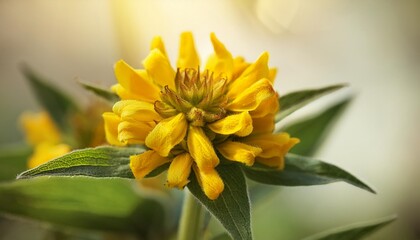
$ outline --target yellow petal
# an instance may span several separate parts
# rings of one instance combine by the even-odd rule
[[[268,166],[273,167],[280,169],[284,168],[284,157],[291,148],[298,143],[299,143],[299,139],[295,138],[290,138],[289,134],[285,133],[281,133],[279,134],[268,134],[252,136],[241,140],[249,144],[260,147],[263,150],[258,156],[255,160],[259,162]]]
[[[227,109],[233,111],[239,112],[246,111],[251,111],[257,109],[261,102],[276,94],[271,84],[268,79],[261,79],[249,87],[235,98],[234,98],[232,102],[228,104]]]
[[[264,52],[256,61],[247,68],[245,70],[238,78],[231,82],[229,89],[228,96],[231,98],[238,96],[238,95],[260,79],[266,78],[269,76],[268,61],[269,56],[267,52]]]
[[[273,114],[269,114],[265,116],[260,118],[253,118],[252,121],[253,126],[253,130],[252,134],[272,133],[275,127],[275,123],[274,119],[275,115]]]
[[[268,78],[272,84],[274,84],[277,73],[277,68],[270,68],[269,71],[269,76]]]
[[[112,112],[106,112],[102,114],[104,121],[105,136],[108,143],[112,145],[119,146],[124,146],[125,144],[119,141],[118,138],[118,126],[121,121],[120,117]]]
[[[157,49],[166,57],[167,57],[166,49],[165,48],[162,38],[159,36],[155,36],[157,37],[154,37],[151,43],[150,50]]]
[[[152,150],[150,150],[138,155],[136,155],[130,156],[130,167],[136,179],[140,179],[145,177],[155,169],[160,166],[170,161],[168,158],[160,156],[159,154]]]
[[[181,34],[180,42],[179,55],[177,65],[177,67],[182,69],[189,68],[194,68],[196,69],[199,65],[200,64],[199,57],[197,53],[195,48],[193,36],[191,32],[185,32]]]
[[[115,93],[123,100],[134,100],[149,101],[143,97],[139,95],[137,95],[127,90],[120,84],[115,84],[111,87],[111,91]]]
[[[219,159],[215,152],[212,144],[208,138],[205,134],[201,127],[190,126],[188,136],[187,142],[189,151],[191,155],[194,159],[198,166],[202,170],[207,170],[212,169],[219,164]]]
[[[212,42],[215,54],[210,57],[207,62],[206,69],[208,69],[213,72],[215,76],[219,76],[221,73],[226,74],[227,80],[231,80],[233,73],[233,59],[231,54],[226,48],[217,38],[214,33],[211,33],[210,37]]]
[[[193,161],[193,159],[190,155],[189,153],[182,153],[184,154],[177,155],[172,161],[168,170],[167,179],[167,185],[170,187],[176,187],[181,189],[182,188],[186,185],[187,185],[189,181],[188,179],[190,174]]]
[[[118,124],[118,141],[123,143],[124,144],[141,144],[145,143],[145,139],[155,126],[155,122],[138,122],[124,121]]]
[[[260,147],[263,151],[257,156],[259,157],[266,158],[281,157],[285,155],[295,144],[299,143],[299,139],[295,138],[291,138],[289,134],[285,133],[281,133],[277,134],[268,134],[251,136],[241,140],[246,143],[255,146]]]
[[[279,95],[275,94],[261,102],[259,106],[254,110],[250,112],[251,116],[254,118],[259,118],[263,117],[267,115],[272,115],[277,113],[279,109],[279,103],[278,96]]]
[[[194,164],[193,168],[198,182],[206,196],[210,199],[213,200],[217,199],[224,189],[224,185],[223,181],[220,177],[216,170],[213,168],[206,171],[204,171],[200,169],[195,165]]]
[[[160,122],[156,126],[152,131],[147,137],[145,142],[148,147],[156,151],[162,156],[168,156],[171,149],[183,140],[186,134],[188,125],[185,115],[183,113],[179,113],[179,114],[173,117],[165,119]]]
[[[119,60],[115,65],[115,74],[117,79],[119,83],[125,90],[141,99],[152,103],[160,98],[160,89],[153,83],[149,80],[145,71],[137,71],[130,66],[122,60]]]
[[[227,159],[239,162],[244,163],[249,166],[251,166],[254,164],[254,160],[257,155],[262,152],[261,148],[251,146],[243,143],[230,141],[226,141],[217,146],[218,151]]]
[[[47,112],[32,113],[26,112],[21,115],[20,120],[22,126],[25,133],[27,142],[34,145],[44,142],[58,143],[60,140],[60,133],[50,116]]]
[[[34,152],[29,159],[28,164],[28,168],[33,168],[38,166],[44,163],[61,156],[71,151],[71,147],[65,144],[57,144],[46,142],[44,142],[39,144],[35,146]]]
[[[143,62],[143,64],[149,75],[153,80],[156,83],[162,87],[167,86],[174,90],[174,81],[175,73],[170,64],[168,58],[163,55],[161,51],[157,49],[153,49],[146,58]]]
[[[278,169],[279,170],[283,169],[285,164],[284,160],[284,156],[277,156],[279,157],[266,158],[258,157],[257,156],[256,161],[267,166]]]
[[[250,64],[244,61],[246,60],[242,57],[235,57],[233,60],[233,66],[234,70],[233,74],[232,79],[235,79],[239,77],[243,72]]]
[[[146,102],[134,100],[124,100],[118,102],[114,104],[113,108],[113,112],[120,116],[122,121],[139,121],[146,122],[159,121],[161,118],[159,114],[154,110],[154,104]]]
[[[213,132],[221,134],[226,135],[234,134],[240,136],[245,136],[249,135],[252,131],[253,130],[252,119],[249,113],[247,111],[237,114],[230,115],[222,119],[210,124],[208,124],[208,126]]]

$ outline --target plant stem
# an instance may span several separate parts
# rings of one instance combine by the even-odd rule
[[[178,231],[178,240],[192,240],[201,239],[200,233],[202,229],[203,213],[203,207],[187,189],[184,189],[185,195],[181,217],[180,223]]]

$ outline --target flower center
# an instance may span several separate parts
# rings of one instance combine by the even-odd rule
[[[227,80],[220,75],[214,79],[213,74],[207,70],[201,75],[199,69],[188,68],[183,71],[177,70],[175,78],[175,90],[171,89],[167,86],[164,87],[161,92],[161,101],[156,101],[154,107],[156,112],[165,118],[171,117],[181,112],[185,114],[191,125],[198,126],[203,126],[207,123],[210,123],[225,117],[226,113],[225,107],[227,103],[227,98],[226,94],[227,90],[226,84]]]

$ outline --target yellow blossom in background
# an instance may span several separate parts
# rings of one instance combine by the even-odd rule
[[[32,145],[36,145],[43,142],[47,142],[56,143],[60,141],[60,133],[53,121],[47,112],[43,112],[35,113],[26,112],[21,115],[20,120],[22,126],[25,132],[26,139],[28,143]]]
[[[59,131],[51,118],[48,113],[44,112],[37,113],[25,113],[21,115],[20,121],[25,133],[27,142],[33,146],[34,146],[34,152],[30,157],[28,163],[28,168],[33,168],[46,162],[50,160],[63,155],[71,151],[70,146],[61,142],[61,135]]]
[[[216,199],[224,189],[224,184],[215,167],[223,163],[223,159],[251,166],[256,162],[278,169],[284,168],[284,156],[299,140],[291,137],[286,133],[273,134],[274,126],[274,114],[279,110],[278,97],[273,87],[276,70],[268,67],[268,53],[264,52],[254,63],[248,63],[241,57],[234,57],[212,33],[210,37],[215,52],[208,60],[204,69],[200,69],[200,59],[195,48],[192,33],[181,33],[179,55],[175,70],[171,65],[161,38],[157,37],[153,39],[150,52],[143,62],[144,69],[134,69],[122,60],[115,64],[115,73],[118,83],[111,88],[122,99],[113,106],[113,111],[104,113],[106,138],[110,144],[121,146],[132,144],[144,144],[150,149],[141,154],[131,156],[131,168],[136,178],[141,179],[158,167],[166,163],[170,163],[168,171],[167,186],[182,188],[187,185],[192,170],[208,199]]]

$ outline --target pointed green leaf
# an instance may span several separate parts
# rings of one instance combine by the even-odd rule
[[[291,136],[299,138],[301,142],[292,148],[290,152],[293,153],[305,156],[313,156],[316,151],[322,144],[331,127],[335,120],[341,116],[341,114],[349,104],[352,99],[348,98],[332,106],[325,110],[321,113],[315,116],[305,120],[286,126],[280,130],[290,134]]]
[[[299,186],[322,185],[342,181],[368,191],[374,193],[374,190],[351,174],[344,170],[334,165],[314,159],[292,154],[288,154],[285,158],[285,168],[282,170],[278,170],[260,165],[255,164],[253,167],[244,167],[247,177],[255,181],[266,184],[288,186]]]
[[[36,74],[36,73],[26,66],[21,69],[29,82],[31,87],[37,98],[41,104],[50,114],[53,119],[61,129],[66,131],[71,128],[69,121],[69,117],[73,113],[79,111],[78,106],[74,103],[70,97],[57,88],[48,83],[43,78]]]
[[[113,103],[114,103],[120,100],[119,99],[118,95],[117,95],[109,90],[102,88],[91,83],[88,83],[83,81],[79,81],[80,84],[86,89],[92,92],[98,96],[103,98]]]
[[[283,119],[295,111],[299,109],[322,96],[335,91],[342,88],[347,85],[341,84],[339,85],[335,85],[318,89],[306,90],[299,91],[290,93],[283,96],[279,98],[280,106],[280,110],[275,118],[277,123],[278,122]]]
[[[304,240],[356,240],[361,239],[375,232],[389,224],[397,219],[394,215],[393,217],[389,217],[385,219],[382,219],[378,221],[367,223],[358,224],[335,229],[322,233],[306,238]]]
[[[32,148],[26,144],[20,143],[21,144],[16,144],[5,146],[0,147],[0,181],[11,180],[15,179],[18,174],[23,171],[27,170],[27,162],[29,157],[32,152]]]
[[[207,197],[203,192],[194,175],[190,178],[191,182],[187,185],[192,194],[200,201],[211,214],[217,218],[233,238],[234,239],[248,240],[252,239],[251,225],[250,206],[246,182],[243,173],[240,168],[240,167],[235,164],[228,165],[223,165],[218,167],[217,170],[223,180],[225,185],[224,190],[217,199],[213,201],[207,198]]]
[[[37,167],[24,172],[17,177],[21,179],[42,176],[54,176],[52,175],[71,176],[81,175],[95,177],[111,177],[134,178],[131,170],[129,166],[130,161],[129,156],[141,153],[145,149],[141,148],[126,148],[106,146],[101,147],[84,149],[76,150],[65,155],[45,163]]]
[[[161,203],[161,199],[151,193],[139,188],[137,184],[127,179],[103,179],[84,177],[42,177],[16,181],[5,183],[0,183],[0,212],[17,216],[44,221],[56,224],[80,228],[110,231],[125,231],[136,232],[142,236],[153,236],[158,237],[162,232],[164,220],[164,209]]]

